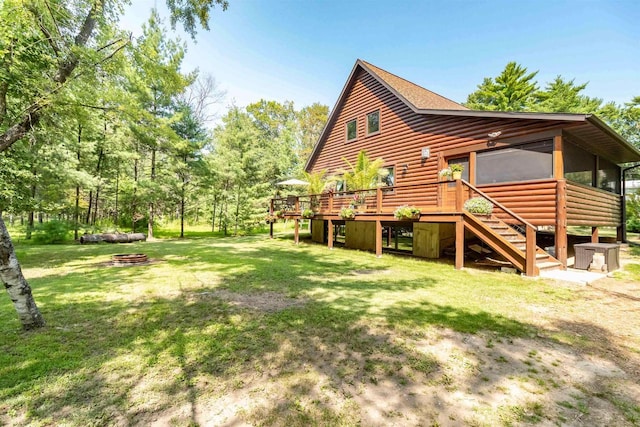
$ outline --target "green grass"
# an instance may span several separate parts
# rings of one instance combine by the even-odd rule
[[[537,314],[523,308],[530,306],[563,306],[576,298],[571,289],[506,274],[455,270],[448,264],[386,255],[379,259],[369,253],[309,244],[294,245],[289,235],[271,240],[264,235],[234,238],[206,238],[195,231],[191,238],[118,245],[17,245],[17,253],[47,324],[43,330],[22,333],[10,300],[0,297],[0,422],[21,425],[69,425],[148,424],[160,414],[171,413],[167,422],[183,426],[195,421],[189,409],[242,391],[259,395],[275,388],[280,399],[275,402],[256,400],[253,406],[239,409],[234,416],[245,422],[269,425],[358,425],[359,397],[351,390],[392,381],[399,386],[416,382],[439,383],[445,368],[433,355],[409,344],[445,330],[468,334],[489,334],[496,343],[545,333],[535,326]],[[145,252],[153,261],[150,265],[122,268],[107,265],[112,254]],[[510,409],[507,423],[538,420],[541,409],[534,403],[527,403],[527,410]],[[623,408],[632,415],[636,409]]]

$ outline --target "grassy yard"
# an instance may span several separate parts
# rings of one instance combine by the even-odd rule
[[[378,258],[368,253],[305,243],[295,246],[290,235],[270,240],[264,236],[167,240],[125,245],[17,246],[18,256],[48,325],[41,331],[22,333],[7,295],[0,299],[0,425],[279,425],[283,426],[344,425],[640,425],[640,286],[640,253],[626,254],[634,261],[614,278],[583,287],[470,269],[455,271],[451,265],[388,255]],[[116,267],[109,265],[111,254],[144,252],[153,260],[146,266]]]

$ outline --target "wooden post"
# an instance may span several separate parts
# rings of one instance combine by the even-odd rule
[[[565,269],[567,265],[567,248],[568,244],[567,235],[566,195],[566,180],[562,179],[557,181],[556,221],[555,230],[555,253],[556,257],[562,264]]]
[[[382,254],[382,227],[381,222],[380,220],[376,220],[376,250],[376,256],[381,258]]]
[[[328,247],[329,249],[333,249],[334,237],[334,229],[333,222],[330,218],[328,221]]]
[[[617,238],[616,236],[617,241],[622,242],[622,243],[627,242],[626,218],[626,199],[623,191],[623,195],[621,195],[620,205],[621,207],[621,225],[617,227]]]
[[[457,213],[458,212],[462,212],[464,203],[463,198],[463,189],[462,180],[458,179],[459,180],[455,180],[455,194],[456,200],[455,205]]]
[[[441,208],[444,203],[444,197],[446,190],[445,184],[437,184],[437,207]],[[438,181],[440,181],[439,172],[441,170],[444,168],[444,160],[442,152],[438,153],[437,161]]]
[[[294,241],[296,245],[299,243],[299,221],[301,221],[297,218],[295,218],[294,221]]]
[[[535,276],[536,256],[536,232],[534,228],[526,226],[526,250],[525,257],[526,255],[525,274],[528,276]]]
[[[386,243],[387,247],[391,246],[391,239],[392,231],[392,227],[387,227],[387,241]]]
[[[383,196],[382,190],[381,188],[377,188],[376,195],[376,213],[380,214],[381,213],[382,205],[382,194]]]
[[[558,180],[564,179],[563,149],[563,140],[562,135],[554,135],[553,160],[553,166],[554,178]]]
[[[592,226],[591,242],[594,243],[599,243],[599,230],[597,226],[593,227]]]
[[[274,223],[272,222],[270,222],[270,229],[269,236],[272,240],[274,236],[273,233]]]
[[[456,248],[455,257],[455,269],[462,269],[464,266],[464,252],[465,248],[464,231],[464,224],[462,215],[456,223],[456,231],[455,250]]]
[[[475,150],[469,154],[469,182],[470,184],[475,186],[476,184],[476,159],[477,159]]]

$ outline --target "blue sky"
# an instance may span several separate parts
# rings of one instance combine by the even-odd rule
[[[179,36],[189,44],[184,64],[184,70],[198,69],[214,76],[227,95],[222,111],[232,102],[241,107],[261,99],[294,101],[297,108],[317,102],[333,106],[356,59],[360,58],[458,102],[463,102],[484,78],[496,76],[509,61],[516,61],[531,71],[540,70],[537,79],[542,86],[559,74],[580,83],[589,82],[586,95],[624,104],[640,94],[640,1],[404,1],[360,1],[230,0],[229,10],[223,12],[217,8],[212,14],[209,32],[199,30],[196,44],[185,35]],[[134,0],[122,21],[124,27],[139,35],[141,26],[156,3],[166,18],[163,0]]]

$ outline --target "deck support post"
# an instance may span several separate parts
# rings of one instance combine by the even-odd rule
[[[269,215],[272,216],[274,212],[274,201],[272,198],[270,201],[269,211]],[[273,227],[273,222],[270,222],[270,229],[269,236],[272,240],[273,238],[273,231],[274,225]]]
[[[536,230],[528,225],[526,228],[526,250],[525,255],[526,259],[525,264],[525,275],[531,277],[536,275],[535,271],[536,261]]]
[[[591,240],[592,243],[598,243],[599,241],[599,229],[596,225],[595,227],[592,227]]]
[[[300,220],[297,218],[295,218],[294,221],[294,241],[296,245],[299,244],[299,224]]]
[[[382,224],[380,220],[376,220],[376,239],[375,248],[377,258],[382,256]]]
[[[624,243],[627,241],[626,222],[626,200],[624,188],[626,186],[622,185],[623,193],[620,197],[621,215],[621,224],[616,229],[616,240],[619,242]]]
[[[328,230],[327,234],[328,234],[327,238],[328,242],[328,247],[329,249],[333,249],[334,239],[334,229],[333,222],[330,218],[328,221]]]
[[[557,181],[557,187],[556,214],[555,237],[555,256],[562,264],[565,270],[567,266],[567,251],[568,247],[567,230],[566,194],[566,180],[562,179]]]
[[[465,248],[464,246],[465,242],[464,235],[464,221],[461,215],[456,223],[455,252],[455,269],[461,270],[464,266],[464,252]]]

